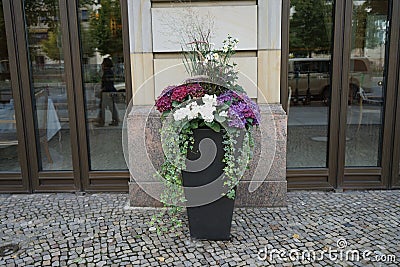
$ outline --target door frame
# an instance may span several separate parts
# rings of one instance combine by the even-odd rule
[[[12,0],[2,0],[7,42],[8,56],[10,73],[12,94],[14,101],[14,105],[16,125],[18,143],[17,148],[17,153],[20,166],[20,172],[0,172],[0,192],[15,193],[26,193],[30,192],[31,186],[29,178],[31,174],[29,167],[28,146],[26,135],[28,135],[27,126],[24,117],[25,113],[23,112],[24,102],[23,95],[24,82],[20,79],[21,69],[21,63],[18,59],[18,49],[19,45],[17,31],[14,21],[16,20],[14,13],[14,5]]]
[[[398,85],[397,79],[399,51],[398,43],[399,33],[394,30],[400,28],[399,17],[391,15],[399,13],[399,2],[389,0],[389,7],[390,34],[386,49],[386,73],[387,80],[385,88],[392,88],[392,90],[385,90],[384,119],[382,129],[382,144],[381,167],[371,167],[353,168],[345,167],[345,156],[347,113],[348,83],[348,76],[350,64],[353,1],[335,0],[334,17],[332,64],[332,78],[331,82],[332,88],[329,116],[328,153],[327,168],[313,168],[287,169],[288,190],[307,189],[333,190],[352,189],[382,189],[389,188],[389,176],[393,176],[392,166],[394,133],[394,118],[396,110],[396,99],[400,100],[400,94],[395,89]],[[284,0],[282,11],[282,44],[281,103],[286,111],[288,106],[288,75],[287,66],[289,51],[289,28],[290,0]],[[398,118],[397,130],[400,134],[400,118]],[[399,113],[400,108],[397,104]],[[400,144],[400,140],[396,141]]]
[[[24,5],[24,0],[3,0],[4,13],[12,83],[12,90],[15,100],[15,111],[17,123],[17,130],[19,143],[18,148],[18,154],[21,165],[21,173],[0,173],[0,180],[4,185],[9,182],[10,186],[2,186],[0,192],[64,192],[87,191],[128,191],[129,171],[89,171],[89,159],[84,97],[81,58],[78,9],[77,1],[58,0],[60,14],[60,25],[62,32],[65,78],[71,140],[71,152],[73,169],[69,171],[40,171],[39,155],[40,149],[36,135],[34,113],[35,115],[34,96],[31,90],[25,90],[32,87],[27,35],[28,34],[25,22]],[[131,65],[130,60],[127,0],[120,0],[122,22],[126,93],[127,105],[132,97]]]
[[[397,41],[400,39],[400,35],[399,31],[394,30],[395,28],[399,29],[400,25],[400,20],[399,16],[395,16],[392,21],[393,25],[392,33],[393,45],[392,43],[393,50],[397,48],[397,55],[393,55],[393,62],[397,62],[397,66],[393,66],[393,68],[397,68],[397,73],[390,73],[392,80],[388,79],[388,82],[395,88],[397,88],[396,97],[397,95],[397,100],[395,110],[395,119],[393,147],[393,158],[391,163],[392,167],[393,165],[391,174],[390,185],[389,183],[391,189],[400,189],[400,171],[399,167],[400,161],[400,62],[400,43]],[[394,1],[396,2],[393,7],[393,14],[400,14],[400,1]]]
[[[80,168],[80,190],[89,192],[93,191],[97,192],[102,191],[128,192],[128,183],[130,179],[130,175],[128,170],[116,171],[94,171],[90,170],[90,154],[88,142],[88,126],[86,120],[86,107],[84,91],[84,84],[82,74],[83,73],[81,53],[80,30],[80,23],[78,15],[78,1],[68,1],[67,6],[67,10],[73,10],[76,12],[70,12],[68,16],[70,21],[70,28],[69,32],[71,43],[71,54],[72,65],[75,72],[73,82],[76,103],[75,107],[77,116],[77,135],[79,147],[78,151]],[[127,107],[132,97],[132,88],[130,54],[128,16],[127,0],[120,0],[123,37],[123,49],[125,73],[126,95],[126,101]]]

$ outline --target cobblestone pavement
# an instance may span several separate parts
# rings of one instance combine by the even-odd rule
[[[194,241],[190,240],[187,226],[176,232],[159,236],[148,228],[147,222],[156,209],[127,208],[127,194],[87,194],[83,196],[66,194],[0,195],[0,246],[15,244],[19,245],[19,249],[13,253],[11,245],[8,250],[0,249],[0,253],[10,254],[0,258],[0,266],[269,266],[400,266],[400,191],[367,191],[363,192],[330,193],[326,192],[289,192],[287,208],[247,208],[235,209],[232,228],[233,240],[224,242]]]

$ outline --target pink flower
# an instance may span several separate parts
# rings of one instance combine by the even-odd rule
[[[192,96],[194,98],[199,98],[204,96],[205,95],[205,91],[204,90],[200,85],[196,83],[197,84],[191,84],[186,87],[188,87],[190,96]]]
[[[182,102],[186,97],[189,93],[189,92],[188,88],[184,85],[183,85],[174,89],[171,95],[171,100],[174,101]]]
[[[157,99],[156,104],[156,108],[160,113],[167,111],[172,110],[172,102],[170,97],[169,98],[168,94],[167,94]]]

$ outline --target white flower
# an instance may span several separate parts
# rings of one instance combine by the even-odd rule
[[[216,107],[214,106],[202,105],[200,110],[200,114],[205,121],[208,122],[212,122],[214,119],[214,113],[216,109]]]
[[[203,103],[207,106],[216,106],[217,102],[217,96],[215,95],[211,95],[205,94],[202,98]]]
[[[223,52],[226,53],[227,53],[229,49],[228,45],[224,45],[222,49]]]
[[[213,56],[212,52],[208,54],[207,54],[205,58],[205,60],[210,61],[212,60]]]
[[[202,105],[198,105],[197,101],[192,102],[185,107],[180,108],[175,111],[173,115],[175,121],[179,121],[183,120],[187,118],[189,121],[198,118],[200,114],[202,118],[207,122],[212,122],[214,119],[214,112],[216,111],[217,97],[216,95],[210,95],[206,94],[202,99],[203,100],[203,104]]]
[[[219,114],[220,117],[227,117],[228,116],[228,112],[226,111],[221,111]]]
[[[175,121],[179,121],[185,119],[188,115],[190,111],[190,109],[186,107],[182,107],[184,108],[181,108],[175,111],[173,115]]]
[[[214,53],[213,55],[213,59],[216,61],[218,61],[219,57],[218,53]]]
[[[188,117],[188,120],[190,120],[194,119],[198,117],[200,107],[198,106],[197,102],[193,102],[189,104],[189,113],[187,117]]]

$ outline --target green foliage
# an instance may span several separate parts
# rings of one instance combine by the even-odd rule
[[[323,0],[291,0],[291,7],[294,12],[290,21],[289,43],[290,49],[290,53],[294,53],[297,56],[311,56],[311,53],[325,53],[331,51],[332,22],[333,6],[331,1]]]
[[[121,9],[119,0],[111,0],[107,1],[101,1],[101,5],[99,9],[92,11],[89,22],[90,26],[90,35],[93,39],[94,43],[101,55],[106,55],[117,56],[123,54],[122,26],[121,13]]]
[[[96,43],[93,40],[91,36],[90,29],[82,28],[81,29],[81,41],[82,47],[81,45],[83,59],[84,58],[90,58],[94,56],[95,51],[96,47]]]
[[[385,33],[385,29],[381,29],[376,23],[385,23],[387,19],[388,9],[388,1],[370,1],[370,0],[358,5],[354,6],[353,11],[352,39],[353,40],[352,47],[353,49],[357,48],[361,50],[360,51],[361,56],[365,55],[363,52],[365,48],[373,49],[377,47],[382,44],[382,40],[379,37],[379,31],[381,31],[383,36]]]
[[[49,58],[59,61],[63,59],[63,51],[61,41],[61,33],[57,28],[55,32],[51,32],[51,30],[48,34],[48,39],[42,41],[42,48]]]
[[[211,37],[210,32],[206,32],[198,28],[198,33],[191,36],[193,41],[182,46],[183,61],[187,72],[191,77],[202,76],[206,77],[207,81],[215,84],[222,85],[229,88],[233,86],[237,80],[237,76],[236,63],[230,63],[230,59],[235,53],[236,46],[239,41],[235,38],[228,35],[226,40],[223,41],[223,47],[219,49],[214,49],[214,45],[210,41]],[[213,90],[209,90],[209,94],[213,94]]]
[[[223,161],[226,165],[224,169],[225,177],[224,184],[227,189],[226,196],[231,199],[235,199],[235,188],[248,164],[252,154],[251,152],[254,145],[251,133],[252,129],[243,132],[235,128],[224,129],[221,125],[215,121],[211,123],[205,122],[201,119],[194,119],[194,120],[183,122],[182,121],[176,122],[169,120],[163,120],[164,127],[160,130],[161,134],[162,144],[165,154],[170,156],[165,158],[157,177],[164,183],[166,189],[161,196],[161,201],[164,205],[165,209],[153,216],[149,224],[151,226],[155,226],[158,234],[169,231],[173,231],[182,226],[182,222],[179,216],[183,209],[182,206],[185,200],[182,184],[182,170],[186,170],[186,156],[189,150],[193,148],[194,141],[193,130],[203,126],[207,126],[217,132],[222,132],[223,136],[224,156]],[[173,135],[180,129],[178,141],[175,139],[177,135]]]
[[[49,31],[54,32],[58,26],[59,20],[55,20],[55,18],[59,12],[59,0],[24,0],[24,6],[26,21],[26,23],[29,27],[41,24],[43,24],[49,27]]]

